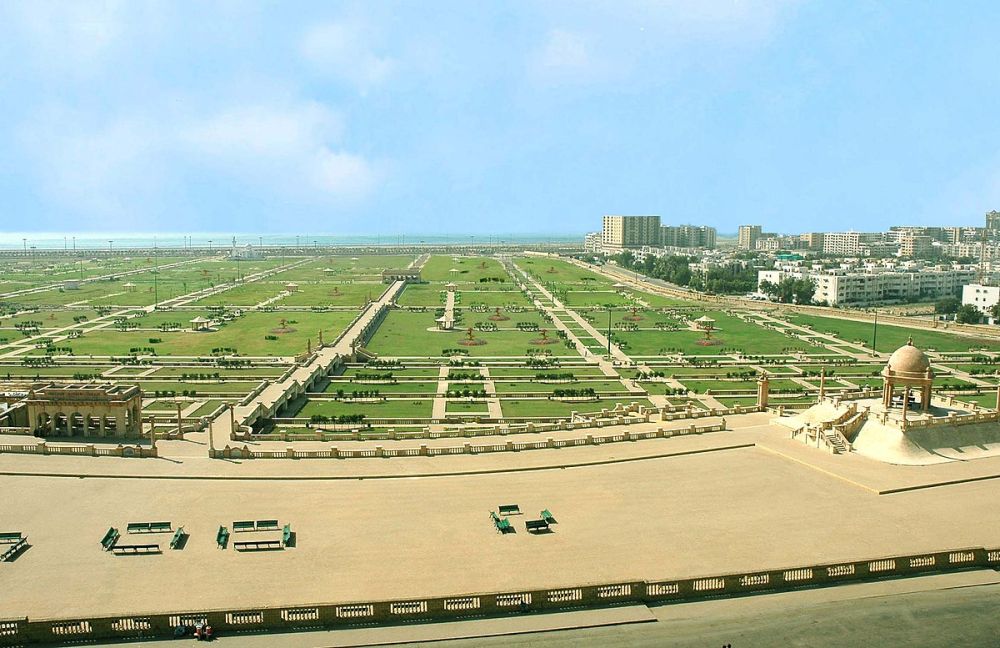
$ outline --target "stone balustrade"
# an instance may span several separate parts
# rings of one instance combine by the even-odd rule
[[[613,604],[651,604],[694,600],[723,596],[739,596],[760,591],[783,591],[886,578],[1000,566],[1000,548],[964,548],[842,562],[701,576],[674,580],[604,582],[542,589],[456,594],[450,596],[397,600],[327,602],[307,605],[176,611],[132,616],[126,614],[85,618],[21,618],[0,620],[0,646],[58,642],[89,643],[106,640],[169,638],[177,626],[209,623],[220,636],[247,632],[285,631],[379,625],[418,621],[446,621],[517,613],[553,611],[569,608],[601,607]]]

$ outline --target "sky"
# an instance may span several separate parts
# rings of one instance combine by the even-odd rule
[[[1000,2],[745,0],[578,1],[534,0],[307,2],[193,2],[0,0],[0,232],[223,232],[341,234],[572,234],[598,230],[602,214],[659,214],[665,224],[708,224],[725,234],[748,222],[776,232],[879,230],[894,225],[982,225],[985,211],[1000,208],[1000,38]]]

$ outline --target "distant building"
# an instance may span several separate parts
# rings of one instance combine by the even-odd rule
[[[677,226],[660,226],[660,240],[659,245],[666,247],[693,248],[700,248],[715,249],[717,233],[715,228],[706,226],[686,225]]]
[[[977,283],[964,285],[962,293],[962,305],[974,305],[982,314],[993,319],[991,310],[1000,300],[1000,286],[990,286]]]
[[[737,246],[739,249],[750,250],[756,249],[756,243],[762,232],[762,226],[758,225],[739,225],[738,232]]]
[[[987,213],[985,217],[985,228],[987,230],[995,235],[1000,233],[1000,212],[994,210]]]
[[[824,233],[818,232],[814,233],[808,233],[800,235],[804,247],[811,250],[822,251],[824,246]]]
[[[254,248],[251,244],[247,244],[242,248],[232,247],[229,255],[232,260],[259,260],[264,258],[263,254],[258,250]]]
[[[883,252],[887,250],[888,246],[884,245],[884,236],[880,233],[844,232],[826,232],[823,237],[823,253],[838,256],[868,256],[874,251]]]
[[[855,268],[818,269],[787,266],[774,270],[758,271],[758,286],[765,281],[776,284],[786,278],[811,279],[815,285],[814,301],[834,306],[843,305],[861,306],[931,299],[960,294],[963,286],[975,277],[976,271],[967,267],[923,267],[918,265],[912,267],[896,266],[870,266]]]
[[[655,246],[660,244],[660,217],[655,215],[651,216],[637,216],[605,215],[603,219],[602,244],[605,248],[638,248],[646,245]]]
[[[906,258],[925,258],[930,254],[933,248],[934,239],[928,235],[905,234],[899,238],[899,256]]]
[[[584,238],[584,250],[588,252],[600,252],[602,248],[602,232],[592,232],[586,234]]]

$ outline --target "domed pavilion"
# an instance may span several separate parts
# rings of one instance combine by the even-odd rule
[[[892,353],[886,366],[881,373],[884,380],[883,391],[883,406],[887,409],[891,407],[897,388],[902,388],[904,409],[908,400],[910,389],[918,389],[920,394],[920,407],[922,411],[929,411],[934,374],[928,358],[925,353],[913,345],[911,337],[906,344]]]

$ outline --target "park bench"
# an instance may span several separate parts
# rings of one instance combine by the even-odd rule
[[[518,504],[512,504],[508,505],[500,505],[498,508],[499,513],[501,516],[506,515],[515,515],[520,514],[520,510]]]
[[[290,523],[283,526],[282,535],[282,544],[287,546],[292,538],[292,532]]]
[[[120,536],[119,531],[112,526],[106,533],[100,542],[105,551],[111,550],[117,542]]]
[[[255,525],[254,521],[233,521],[233,532],[247,532],[255,530]]]
[[[172,531],[171,524],[170,522],[140,522],[136,523],[127,523],[127,533],[164,533]]]
[[[216,539],[218,547],[225,550],[230,535],[228,529],[224,526],[220,526],[217,535],[217,539]]]
[[[6,549],[0,556],[0,562],[5,562],[13,559],[21,550],[27,546],[27,538],[17,534],[19,539],[8,547]]]
[[[549,524],[557,523],[554,517],[548,509],[545,509],[540,512],[540,518]]]
[[[18,542],[22,539],[22,533],[18,532],[7,532],[3,533],[0,533],[0,544],[14,544]]]
[[[264,531],[279,530],[279,525],[278,520],[258,520],[256,523],[256,531]]]
[[[549,523],[543,519],[537,520],[528,520],[525,522],[526,530],[533,533],[538,532],[545,531],[549,531]]]
[[[281,540],[252,540],[250,541],[239,541],[234,543],[234,547],[236,551],[256,551],[279,550],[284,548]]]
[[[498,532],[502,533],[502,534],[512,530],[509,520],[506,518],[501,518],[495,513],[491,511],[490,515],[493,522]]]
[[[135,555],[161,553],[159,544],[134,544],[132,545],[116,545],[111,548],[112,553],[119,555],[124,555],[126,554]]]
[[[177,548],[185,534],[183,527],[179,527],[174,534],[169,544],[169,548],[173,550]]]

